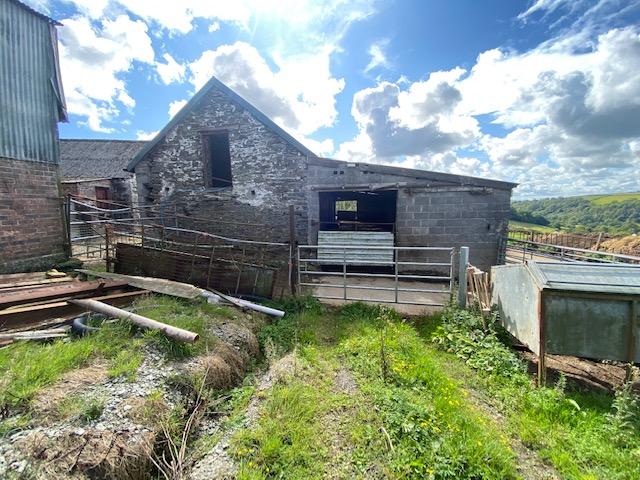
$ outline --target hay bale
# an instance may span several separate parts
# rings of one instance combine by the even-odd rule
[[[607,240],[602,242],[599,249],[605,251],[612,253],[640,256],[640,235],[631,235],[623,237]]]
[[[82,475],[92,478],[121,480],[128,479],[147,478],[152,466],[149,456],[155,442],[155,433],[150,432],[111,431],[92,429],[63,430],[59,435],[49,435],[41,431],[34,432],[19,441],[16,446],[20,450],[39,462],[35,467],[42,478],[66,478]]]

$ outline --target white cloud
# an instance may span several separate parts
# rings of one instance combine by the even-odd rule
[[[63,0],[74,5],[81,13],[95,19],[110,9],[125,9],[148,22],[153,22],[162,28],[174,33],[187,34],[194,28],[194,20],[203,19],[211,21],[209,31],[215,31],[220,22],[228,22],[249,31],[251,25],[260,22],[274,23],[276,33],[285,34],[294,30],[298,33],[309,32],[311,36],[331,30],[335,33],[343,30],[350,23],[371,14],[373,0],[242,0],[228,1],[206,0],[157,1],[143,0]],[[45,4],[47,0],[31,0],[32,3]],[[309,30],[311,26],[323,27]]]
[[[170,102],[169,106],[168,111],[169,118],[173,118],[178,111],[185,105],[186,105],[188,101],[186,100],[178,100]]]
[[[390,64],[385,54],[384,49],[388,46],[389,40],[385,39],[386,40],[381,40],[372,44],[369,49],[368,52],[371,58],[369,62],[365,68],[365,73],[370,71],[376,68],[388,68]]]
[[[431,73],[426,80],[383,82],[355,93],[352,114],[360,130],[354,139],[339,146],[337,155],[343,158],[409,165],[452,172],[480,172],[484,175],[527,183],[519,191],[518,195],[543,195],[575,192],[592,189],[590,183],[606,190],[640,189],[640,159],[638,153],[640,136],[640,28],[628,27],[609,30],[594,37],[589,44],[584,44],[584,32],[563,36],[524,53],[498,49],[482,52],[468,72],[458,67],[448,71]],[[507,132],[502,134],[483,132],[478,119],[482,115]],[[474,162],[469,152],[475,152],[479,162]]]
[[[157,134],[160,131],[151,131],[147,132],[142,130],[137,130],[136,135],[136,139],[139,140],[150,140],[154,138]]]
[[[218,31],[220,28],[220,23],[216,21],[214,21],[209,25],[208,30],[211,33]]]
[[[128,108],[135,107],[135,101],[128,93],[122,75],[131,69],[134,62],[154,63],[154,53],[145,23],[141,21],[134,21],[125,15],[121,15],[112,20],[104,19],[96,28],[87,17],[80,16],[64,20],[64,26],[59,28],[61,68],[69,112],[87,118],[84,122],[91,130],[108,133],[113,131],[112,127],[105,126],[104,122],[113,121],[118,115],[117,102]]]
[[[164,53],[163,57],[166,63],[156,62],[156,69],[163,83],[166,85],[176,82],[181,82],[184,78],[186,70],[186,66],[178,63],[169,53]]]
[[[323,48],[314,53],[275,58],[276,70],[272,69],[255,47],[243,42],[237,42],[231,45],[223,45],[214,50],[204,51],[201,56],[189,65],[190,80],[196,89],[201,88],[213,75],[290,132],[305,136],[325,126],[332,126],[337,116],[335,96],[344,89],[344,80],[334,78],[330,71],[330,56],[333,50],[329,47]]]

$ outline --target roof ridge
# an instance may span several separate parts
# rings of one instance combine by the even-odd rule
[[[58,140],[63,141],[76,141],[99,142],[119,142],[142,143],[146,143],[149,141],[147,140],[139,140],[117,139],[92,139],[70,138],[61,138]]]
[[[198,103],[203,98],[213,89],[218,90],[237,103],[250,113],[268,128],[302,153],[311,157],[317,157],[314,153],[279,126],[265,114],[259,110],[253,105],[214,76],[212,76],[206,84],[198,91],[194,94],[191,98],[156,135],[153,139],[148,142],[146,146],[141,149],[127,166],[126,170],[130,172],[134,172],[136,165],[168,134],[170,130],[182,120]]]

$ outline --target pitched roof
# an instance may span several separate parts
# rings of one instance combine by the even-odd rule
[[[211,90],[216,89],[226,95],[233,101],[237,103],[251,114],[272,131],[305,155],[315,157],[315,154],[289,134],[272,120],[250,103],[216,78],[212,77],[189,101],[165,126],[162,130],[137,153],[127,167],[128,171],[133,172],[137,164],[178,124],[194,109],[200,100],[208,94]]]
[[[417,180],[429,180],[450,183],[456,185],[466,185],[487,187],[491,187],[501,189],[513,189],[519,185],[516,183],[497,180],[432,171],[377,164],[361,163],[338,160],[318,157],[309,159],[309,164],[327,167],[344,168],[349,166],[364,169],[370,172],[399,176]]]
[[[113,178],[130,178],[132,174],[124,170],[135,155],[147,142],[145,141],[60,139],[60,176],[63,181],[80,179]]]

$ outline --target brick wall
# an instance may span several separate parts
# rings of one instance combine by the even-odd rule
[[[0,273],[8,273],[28,270],[46,268],[64,257],[63,247],[64,239],[58,188],[57,165],[53,164],[0,158]]]
[[[213,89],[153,150],[136,168],[137,192],[140,204],[168,205],[168,214],[172,214],[175,203],[179,214],[206,219],[209,227],[203,222],[181,220],[181,226],[188,226],[234,237],[262,239],[276,241],[288,241],[289,235],[288,205],[294,205],[296,214],[296,228],[299,239],[307,236],[306,169],[307,159],[303,154],[222,93]],[[199,131],[212,128],[226,129],[229,133],[233,187],[224,189],[211,189],[205,187],[201,137]],[[223,222],[241,222],[249,224],[268,225],[268,228],[249,225],[241,227]]]

